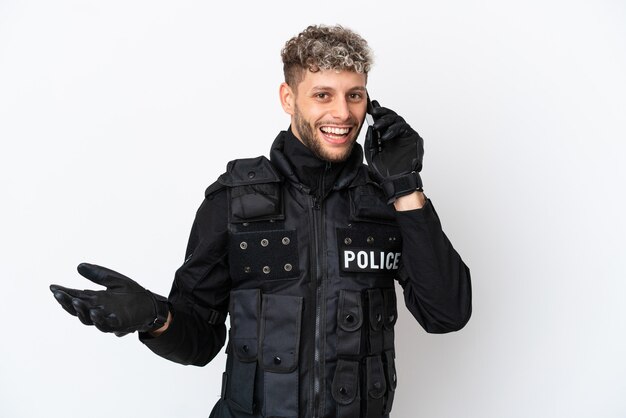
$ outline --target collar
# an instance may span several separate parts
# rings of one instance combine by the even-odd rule
[[[349,186],[356,181],[365,182],[365,170],[362,170],[363,160],[363,153],[361,145],[356,142],[350,155],[346,161],[338,163],[332,163],[320,159],[311,152],[292,132],[290,128],[280,132],[272,145],[270,153],[270,160],[287,179],[297,187],[305,192],[323,198],[332,190],[338,190]]]

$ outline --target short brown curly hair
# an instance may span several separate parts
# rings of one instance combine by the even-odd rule
[[[367,74],[372,64],[372,53],[366,41],[358,34],[351,30],[338,25],[333,26],[317,25],[312,25],[286,42],[281,52],[285,82],[294,89],[302,79],[306,70],[313,72],[330,69],[337,70],[345,70]]]

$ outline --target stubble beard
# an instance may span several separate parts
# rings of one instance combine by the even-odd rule
[[[302,116],[297,106],[296,105],[294,115],[294,121],[301,140],[308,149],[318,158],[324,161],[335,163],[346,161],[350,155],[360,131],[361,126],[357,129],[356,133],[349,143],[348,147],[344,149],[342,153],[338,154],[327,151],[323,146],[322,139],[317,136],[317,127],[312,127]]]

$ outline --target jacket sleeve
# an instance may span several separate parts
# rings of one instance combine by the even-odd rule
[[[403,242],[402,255],[402,263],[399,271],[400,283],[403,288],[406,306],[424,329],[430,333],[443,333],[460,330],[468,322],[472,312],[470,271],[443,232],[440,221],[431,202],[428,199],[426,205],[420,209],[396,212],[396,218],[401,230]]]
[[[173,318],[167,330],[158,337],[152,337],[146,333],[141,333],[139,338],[148,348],[160,356],[180,364],[203,366],[213,359],[226,342],[226,328],[224,324],[228,308],[231,281],[227,261],[227,212],[226,191],[223,189],[213,194],[208,195],[198,210],[192,228],[183,265],[177,270],[168,300]]]

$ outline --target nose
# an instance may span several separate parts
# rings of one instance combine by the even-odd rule
[[[345,98],[341,97],[333,101],[331,112],[331,116],[336,119],[343,121],[349,119],[350,115],[350,111],[348,102]]]

